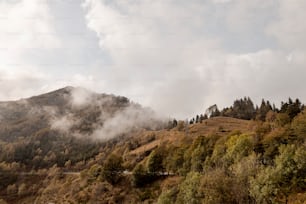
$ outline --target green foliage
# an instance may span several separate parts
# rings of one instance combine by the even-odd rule
[[[102,174],[102,166],[97,164],[93,164],[95,165],[91,166],[87,173],[87,176],[89,181],[94,181],[98,179]]]
[[[263,98],[262,101],[262,102],[258,110],[257,109],[256,118],[258,120],[264,121],[266,120],[266,116],[268,112],[272,110],[272,107],[269,101],[266,102]]]
[[[153,174],[157,174],[164,169],[162,163],[163,165],[163,156],[161,152],[156,150],[155,150],[150,153],[150,154],[147,161],[147,169],[149,173]]]
[[[236,118],[249,120],[254,118],[256,113],[254,105],[252,101],[249,97],[244,97],[243,99],[235,100],[232,106],[228,108],[224,108],[221,112],[220,114],[223,116]]]
[[[145,186],[145,185],[150,183],[154,178],[154,176],[148,172],[142,164],[137,164],[133,171],[132,176],[132,186],[137,187],[137,188]]]
[[[281,193],[287,196],[288,196],[288,194],[292,189],[299,188],[305,188],[306,186],[306,150],[305,146],[301,146],[297,147],[296,145],[283,145],[281,146],[280,147],[280,154],[275,160],[275,165],[276,165],[275,169],[276,173],[279,177],[280,183],[277,184],[280,186]]]
[[[254,153],[253,153],[247,157],[242,158],[240,161],[238,161],[231,166],[231,177],[234,179],[232,189],[234,193],[234,198],[237,203],[254,203],[252,198],[251,198],[249,194],[250,184],[249,180],[251,177],[255,177],[259,169],[259,160],[258,156]]]
[[[306,188],[306,158],[306,148],[303,146],[297,147],[294,145],[281,145],[279,151],[280,155],[275,158],[275,166],[269,166],[261,170],[254,179],[251,179],[251,186],[250,191],[252,196],[260,203],[275,203],[278,199],[283,197],[287,200],[290,193],[297,190]]]
[[[278,126],[282,127],[290,123],[290,118],[288,114],[286,113],[281,113],[277,114],[276,118],[276,122]]]
[[[219,168],[224,167],[225,163],[224,160],[224,156],[226,152],[226,147],[225,142],[226,144],[227,137],[223,137],[219,139],[214,146],[212,154],[209,158],[206,159],[205,164],[205,168],[208,169],[215,168]]]
[[[206,110],[207,115],[209,115],[211,117],[215,117],[220,116],[220,112],[216,104],[215,104],[211,106]]]
[[[167,190],[162,191],[162,192],[159,197],[157,201],[157,204],[170,204],[175,203],[176,197],[176,195],[178,192],[176,188],[171,188],[173,189]]]
[[[203,165],[206,158],[206,152],[205,147],[201,146],[199,146],[195,148],[192,153],[191,160],[191,167],[192,171],[201,172],[203,171],[203,166],[201,165]]]
[[[102,172],[102,178],[112,184],[116,184],[118,182],[121,177],[122,172],[123,170],[122,161],[122,157],[112,154],[107,158],[107,159],[103,165]]]
[[[144,185],[145,183],[146,185],[146,175],[147,173],[143,165],[141,164],[137,164],[133,171],[133,172],[132,176],[133,174],[132,182],[133,186],[138,187],[140,187]]]
[[[170,172],[177,173],[179,172],[179,168],[180,169],[183,167],[184,163],[184,155],[185,149],[181,147],[182,148],[176,148],[170,149],[170,150],[166,159],[166,170]]]
[[[253,196],[258,203],[274,203],[276,194],[277,194],[278,189],[276,187],[275,180],[273,173],[273,169],[272,167],[268,167],[266,168],[262,168],[260,172],[257,175],[255,179],[251,178],[250,194]]]
[[[299,100],[300,99],[297,99],[293,102],[291,98],[289,98],[288,102],[282,102],[280,112],[282,113],[286,113],[289,117],[290,121],[292,121],[292,119],[302,111],[304,107]]]
[[[293,135],[298,142],[300,143],[304,143],[306,140],[306,109],[295,118],[294,119],[292,123],[291,127],[293,131]]]
[[[30,127],[24,117],[13,122],[7,131],[0,127],[0,196],[6,194],[23,196],[44,194],[45,190],[33,192],[27,190],[31,187],[27,178],[21,181],[18,175],[6,173],[18,170],[38,169],[49,176],[36,186],[53,185],[59,188],[62,181],[65,188],[74,182],[71,194],[76,197],[76,202],[90,203],[91,197],[98,196],[102,199],[91,203],[107,202],[120,203],[184,203],[234,203],[244,203],[248,204],[259,203],[280,203],[292,200],[306,190],[306,111],[300,112],[303,106],[299,102],[290,100],[282,105],[281,110],[272,107],[268,101],[263,100],[259,108],[254,106],[249,97],[234,101],[233,107],[223,109],[220,113],[216,105],[210,108],[211,117],[220,115],[245,119],[257,119],[249,122],[229,119],[229,124],[218,123],[219,119],[208,120],[203,124],[197,124],[190,126],[189,133],[182,140],[182,131],[186,130],[184,121],[174,121],[169,123],[168,130],[144,132],[147,136],[139,140],[138,133],[129,137],[120,137],[104,143],[93,142],[86,139],[76,139],[52,130],[44,124],[38,122],[39,128]],[[77,114],[84,116],[81,127],[73,127],[85,133],[91,131],[93,125],[85,120],[94,121],[99,118],[99,114],[92,115],[81,109]],[[249,125],[239,131],[226,134],[232,122]],[[122,157],[124,157],[124,164],[127,169],[135,167],[131,175],[124,175],[126,179],[121,179],[123,171]],[[81,172],[81,179],[74,175],[72,176],[61,171],[79,171],[89,166],[90,168]],[[194,122],[199,123],[208,117],[201,114],[196,116]],[[217,135],[202,135],[210,133],[209,129],[219,130]],[[149,142],[155,145],[160,138],[163,144],[155,148]],[[68,195],[63,189],[56,189],[64,195]],[[32,130],[29,136],[20,134]],[[41,170],[56,164],[56,168]],[[174,135],[178,135],[177,140],[173,139]],[[111,153],[120,153],[120,157]],[[122,103],[129,103],[123,98]],[[7,139],[10,134],[15,135]],[[163,175],[167,171],[170,175]],[[131,185],[126,181],[132,181]]]
[[[195,139],[191,147],[190,151],[192,152],[191,155],[191,171],[202,172],[205,167],[204,166],[206,158],[212,155],[216,141],[218,140],[218,136],[210,135],[212,136],[200,136]]]
[[[264,147],[264,151],[262,155],[265,164],[268,164],[273,165],[274,161],[274,159],[279,153],[279,146],[282,144],[287,144],[288,142],[289,133],[288,132],[286,128],[278,128],[267,134],[265,136],[260,143],[262,143]]]
[[[201,180],[200,189],[200,191],[203,195],[203,199],[202,203],[208,204],[223,203],[235,203],[234,196],[233,188],[234,184],[234,179],[229,176],[223,169],[218,168],[212,171],[207,172],[203,177]]]
[[[179,189],[179,193],[177,199],[177,203],[180,204],[200,204],[201,202],[202,195],[200,193],[198,188],[200,184],[200,182],[201,174],[194,172],[189,172],[184,181],[180,184]]]
[[[253,144],[252,139],[249,135],[243,134],[241,135],[236,135],[232,136],[227,140],[226,145],[227,148],[225,156],[226,162],[230,164],[240,161],[242,158],[248,156],[253,150]]]

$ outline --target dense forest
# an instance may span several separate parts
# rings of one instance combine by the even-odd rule
[[[75,132],[82,133],[91,132],[100,123],[104,123],[100,119],[101,112],[98,106],[84,106],[78,109],[71,109],[69,114],[85,120],[73,126],[66,132],[54,130],[47,121],[51,119],[44,113],[23,117],[21,103],[16,117],[11,116],[8,106],[1,106],[1,114],[10,115],[6,122],[1,121],[0,136],[0,203],[139,203],[191,203],[234,203],[306,203],[306,110],[299,99],[282,102],[280,108],[263,99],[259,107],[248,97],[234,101],[232,106],[220,110],[214,105],[186,122],[175,119],[168,122],[160,122],[153,128],[146,123],[141,127],[133,128],[126,132],[107,140],[102,140],[71,136]],[[107,102],[110,111],[108,116],[112,117],[116,112],[124,110],[130,103],[126,98],[111,97]],[[45,97],[57,98],[55,105],[60,107],[58,114],[62,111],[70,108],[65,101],[61,101],[59,91],[39,98],[30,99],[43,106]],[[98,101],[102,98],[96,97]]]

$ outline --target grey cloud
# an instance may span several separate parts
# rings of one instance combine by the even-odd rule
[[[302,0],[294,0],[290,1],[284,0],[279,0],[279,6],[277,10],[278,18],[273,21],[266,30],[267,34],[268,34],[276,38],[283,47],[284,48],[289,50],[302,49],[305,53],[306,45],[305,35],[306,31],[306,26],[304,22],[306,17],[305,10],[306,6],[306,2]]]
[[[19,3],[11,5],[1,4],[0,10],[34,17],[43,16],[35,26],[19,25],[18,15],[5,20],[6,24],[1,24],[0,28],[3,32],[13,30],[20,33],[24,30],[29,38],[21,39],[1,35],[0,41],[3,47],[14,47],[14,50],[0,50],[0,55],[3,60],[0,65],[1,75],[1,99],[7,99],[28,96],[69,85],[82,86],[96,91],[124,95],[142,104],[150,106],[166,115],[184,117],[204,111],[205,107],[216,103],[220,106],[227,106],[236,98],[247,95],[259,102],[262,97],[272,100],[285,100],[289,95],[306,100],[303,89],[301,85],[305,76],[305,45],[304,0],[288,0],[247,1],[243,0],[177,1],[167,0],[145,1],[124,1],[86,0],[75,3],[62,3],[54,1],[36,5],[37,0],[22,1],[24,7],[17,7]],[[34,34],[41,31],[53,32],[52,38],[41,41]],[[42,49],[39,55],[34,55],[22,46],[30,46]],[[71,19],[65,12],[69,10],[73,12]],[[9,66],[12,62],[25,66]],[[71,33],[79,33],[78,38]],[[82,6],[77,4],[83,2]]]

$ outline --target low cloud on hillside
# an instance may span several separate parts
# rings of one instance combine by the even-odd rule
[[[126,134],[133,130],[139,130],[145,128],[154,130],[159,128],[164,124],[165,119],[158,115],[152,110],[148,108],[144,108],[137,104],[132,103],[128,101],[120,102],[120,100],[124,100],[120,97],[107,95],[101,96],[86,89],[69,87],[68,89],[70,92],[69,97],[64,96],[69,99],[66,103],[71,104],[71,109],[63,113],[60,113],[54,109],[49,112],[51,116],[50,124],[52,129],[57,130],[70,136],[83,137],[89,137],[90,139],[107,140]],[[81,110],[88,113],[85,114],[98,114],[97,118],[86,121],[86,116],[77,113]],[[81,132],[78,128],[82,127],[83,123],[89,123],[93,130],[86,132]]]

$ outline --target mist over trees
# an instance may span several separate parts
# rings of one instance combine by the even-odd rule
[[[65,102],[60,93],[69,93],[68,89],[50,94],[56,98],[49,99],[49,94],[30,99],[31,104],[57,104],[60,109],[40,109],[39,115],[34,110],[27,112],[28,103],[0,105],[1,112],[5,120],[0,126],[0,197],[9,203],[18,200],[32,203],[61,202],[70,201],[76,203],[182,203],[244,203],[248,204],[261,203],[283,203],[306,202],[306,114],[304,106],[299,100],[289,99],[278,108],[269,101],[263,99],[258,107],[249,97],[235,100],[232,106],[219,110],[217,105],[213,105],[205,112],[197,115],[191,120],[168,119],[169,121],[157,121],[157,130],[151,126],[146,126],[157,118],[140,116],[143,112],[138,109],[127,110],[129,99],[122,97],[109,98],[103,101],[110,110],[109,115],[105,112],[100,113],[101,107],[89,104],[75,95],[73,109]],[[101,124],[101,114],[105,117],[112,116],[113,120],[109,121],[108,129],[104,129],[104,134],[113,129],[116,134],[107,140],[94,140],[89,138]],[[48,123],[48,112],[65,113],[65,109],[71,111],[66,118],[58,117],[56,128]],[[79,117],[80,121],[74,120],[69,128],[62,129],[60,125]],[[88,98],[94,97],[85,92],[80,92]],[[121,132],[125,127],[130,133]],[[130,121],[142,121],[137,124]],[[54,126],[54,118],[50,119]]]

